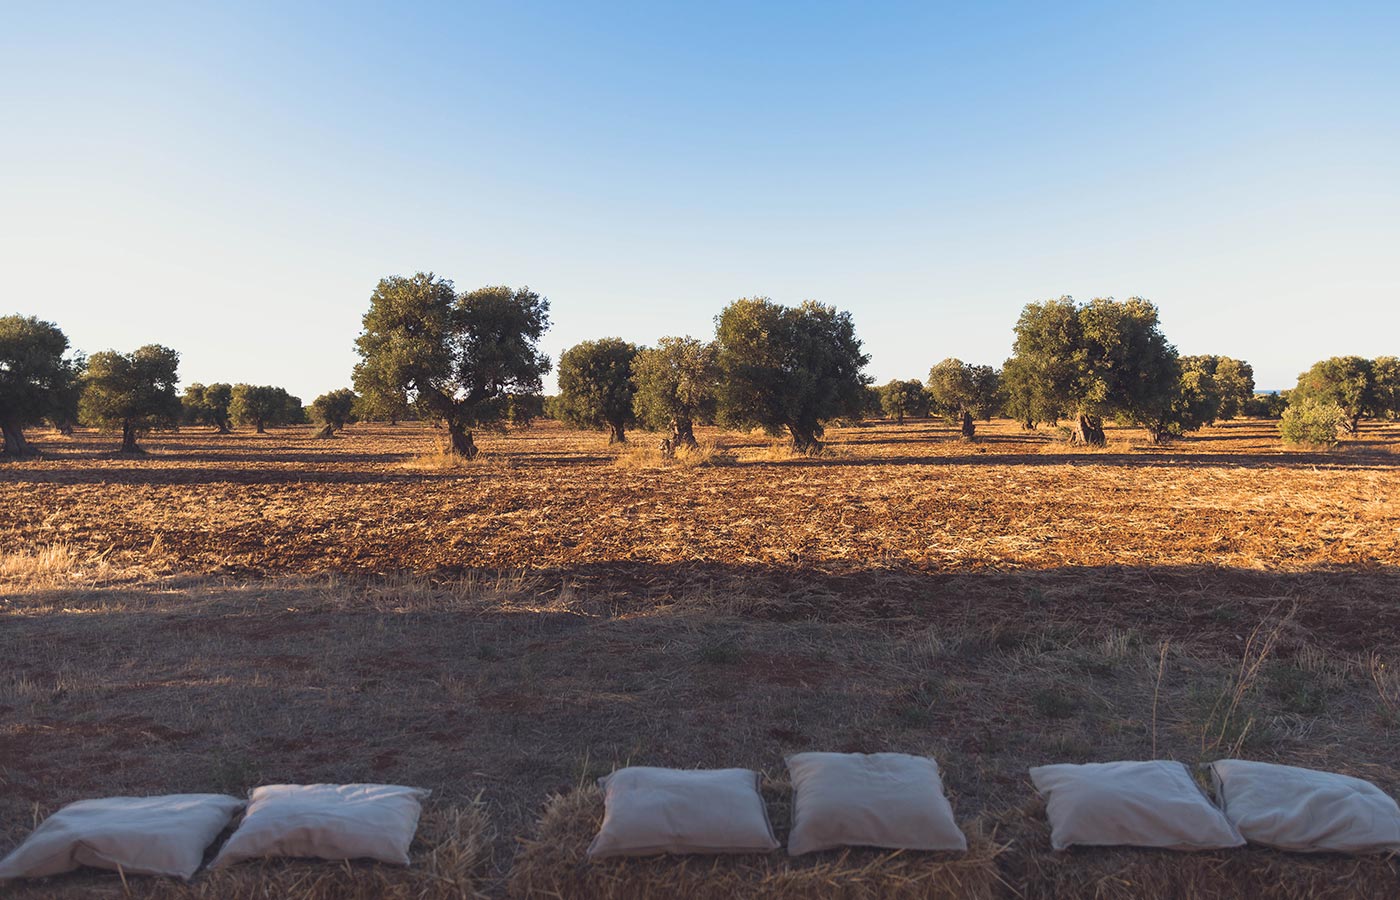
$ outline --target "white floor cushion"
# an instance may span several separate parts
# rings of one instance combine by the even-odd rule
[[[686,770],[646,767],[630,767],[616,771],[598,782],[606,797],[604,822],[586,854],[591,859],[613,856],[769,852],[778,848],[758,786],[758,774],[748,769]]]
[[[1182,850],[1216,849],[1240,846],[1245,841],[1222,813],[1212,805],[1181,763],[1169,761],[1130,761],[1076,765],[1064,764],[1032,768],[1029,773],[1036,788],[1046,799],[1048,816],[1052,829],[1052,846],[1058,851],[1074,845],[1100,846],[1124,845]]]
[[[1345,775],[1282,765],[1233,759],[1217,761],[1211,765],[1212,779],[1224,813],[1247,841],[1281,849],[1304,852],[1366,853],[1400,851],[1400,805],[1372,783]]]
[[[86,866],[121,871],[128,874],[163,875],[189,879],[201,865],[205,851],[243,805],[239,798],[215,794],[189,794],[146,797],[119,797],[79,801],[64,807],[47,819],[22,843],[0,862],[0,880],[51,876]]]
[[[408,866],[410,848],[427,790],[393,785],[366,784],[277,785],[258,787],[252,792],[245,817],[210,866],[215,869],[255,857],[301,857],[333,860],[366,859]]]
[[[939,771],[934,759],[897,753],[866,754],[809,752],[792,755],[786,760],[794,792],[794,823],[787,845],[791,856],[846,846],[858,846],[931,851],[966,851],[967,840],[956,824],[950,804],[943,793]]]

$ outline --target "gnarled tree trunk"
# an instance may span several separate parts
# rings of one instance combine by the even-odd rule
[[[897,411],[895,424],[902,426],[905,420],[904,411],[901,409]]]
[[[1084,414],[1079,414],[1076,418],[1074,427],[1071,433],[1071,442],[1084,445],[1098,447],[1106,446],[1106,437],[1101,418]]]
[[[225,435],[232,433],[232,429],[230,423],[224,419],[216,423],[216,434]]]
[[[335,429],[333,425],[326,423],[315,433],[314,437],[318,439],[327,439],[335,437]]]
[[[823,445],[819,438],[820,426],[809,426],[798,424],[789,424],[789,429],[792,439],[792,448],[794,452],[806,455],[814,455],[821,452]]]
[[[480,452],[474,443],[472,431],[465,426],[451,422],[447,423],[448,438],[445,448],[446,452],[464,457],[469,460],[473,458]]]
[[[688,419],[676,419],[672,424],[670,441],[672,448],[687,447],[693,449],[699,447],[693,431],[693,421]]]
[[[8,457],[18,457],[35,455],[36,452],[31,444],[26,439],[22,428],[18,421],[7,418],[0,421],[0,431],[3,431],[4,447],[0,453]]]
[[[970,411],[965,410],[962,412],[961,431],[962,438],[969,441],[973,440],[975,436],[975,425],[973,417]]]
[[[142,452],[137,443],[137,430],[133,423],[127,421],[123,423],[122,432],[122,443],[120,452],[125,453],[138,453]]]
[[[623,443],[627,441],[624,425],[619,422],[611,422],[609,425],[609,435],[608,444]]]

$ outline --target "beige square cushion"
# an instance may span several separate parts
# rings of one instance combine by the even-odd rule
[[[235,797],[213,794],[190,794],[146,797],[117,797],[74,802],[52,815],[0,863],[0,880],[56,875],[84,866],[121,871],[130,874],[163,875],[189,879],[201,865],[204,853],[244,803]]]
[[[392,864],[409,865],[409,851],[427,790],[393,785],[366,784],[277,785],[258,787],[252,792],[245,817],[210,866],[218,868],[252,858],[269,857],[306,857],[332,860],[369,859]]]
[[[684,770],[648,767],[630,767],[616,771],[598,782],[605,796],[605,814],[601,827],[586,855],[591,859],[613,856],[698,853],[703,854],[769,852],[778,848],[758,786],[758,774],[748,769]]]
[[[1400,809],[1395,800],[1367,781],[1339,774],[1282,765],[1231,759],[1218,761],[1211,765],[1213,783],[1225,815],[1249,842],[1292,851],[1359,853],[1400,851]]]
[[[933,759],[897,753],[858,754],[811,752],[792,755],[786,760],[794,792],[794,824],[788,840],[788,852],[792,856],[844,846],[858,846],[931,851],[966,851],[967,840],[956,824],[951,807],[943,792],[938,767]]]
[[[1029,773],[1036,788],[1046,799],[1048,816],[1052,829],[1052,846],[1058,851],[1074,845],[1104,846],[1123,845],[1181,850],[1218,849],[1243,845],[1244,840],[1222,813],[1211,804],[1182,763],[1168,761],[1128,761],[1077,765],[1063,764],[1032,768]]]

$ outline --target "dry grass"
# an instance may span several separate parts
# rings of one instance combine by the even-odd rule
[[[965,854],[948,854],[853,850],[791,858],[782,853],[709,857],[663,857],[586,861],[585,853],[603,818],[602,792],[594,785],[548,799],[535,834],[524,842],[510,873],[509,894],[515,898],[588,898],[592,900],[664,900],[682,897],[697,900],[726,900],[736,897],[794,900],[932,900],[959,898],[974,900],[999,896],[996,856],[1005,849],[975,828],[969,829],[969,851]],[[790,816],[790,791],[785,783],[767,782],[763,791],[778,840],[785,842]]]
[[[1162,757],[1197,762],[1230,751],[1258,759],[1337,770],[1400,793],[1400,428],[1367,424],[1345,451],[1324,456],[1280,451],[1272,423],[1232,423],[1159,448],[1135,445],[1129,432],[1112,432],[1116,447],[1080,453],[1044,434],[980,423],[977,442],[959,442],[955,429],[928,421],[830,430],[832,454],[816,459],[770,455],[770,438],[704,431],[730,464],[621,467],[601,436],[551,425],[480,438],[488,457],[444,471],[404,464],[437,444],[429,428],[350,428],[339,441],[314,441],[308,428],[255,437],[156,434],[143,458],[114,458],[110,437],[40,438],[46,457],[0,464],[0,853],[27,834],[36,804],[47,809],[89,796],[209,790],[237,793],[261,783],[379,781],[428,786],[443,809],[469,807],[480,794],[497,826],[474,890],[500,896],[520,845],[546,800],[623,764],[774,767],[797,750],[900,751],[939,758],[960,815],[1005,844],[1019,826],[998,811],[1025,807],[1029,764]],[[1056,857],[1018,870],[1038,895],[1152,895],[1149,867],[1122,878],[1093,852],[1063,856],[1097,879],[1085,886]],[[853,855],[841,870],[855,885],[879,876]],[[1222,871],[1277,865],[1250,851]],[[338,867],[287,868],[287,877],[329,877]]]
[[[431,803],[425,808],[411,852],[412,863],[407,869],[366,863],[337,863],[290,860],[251,861],[223,869],[200,872],[188,885],[172,879],[87,873],[48,879],[15,889],[7,895],[17,898],[60,898],[145,897],[154,900],[246,900],[252,898],[314,900],[463,900],[483,896],[493,833],[486,812],[480,804],[438,808]]]
[[[654,469],[677,468],[684,469],[733,465],[738,461],[734,455],[720,448],[718,442],[712,439],[704,439],[696,447],[680,446],[669,455],[664,454],[658,444],[632,442],[616,457],[615,465],[624,469]]]

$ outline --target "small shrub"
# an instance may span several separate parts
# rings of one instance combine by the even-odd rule
[[[1290,406],[1282,413],[1279,427],[1282,440],[1287,444],[1297,446],[1330,448],[1337,444],[1339,432],[1347,422],[1346,413],[1337,404],[1306,400],[1296,405]]]

